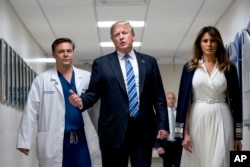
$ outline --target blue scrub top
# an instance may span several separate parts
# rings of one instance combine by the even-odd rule
[[[72,77],[70,83],[68,82],[60,72],[58,72],[58,76],[60,80],[61,83],[64,96],[65,104],[65,110],[66,108],[65,115],[65,133],[72,131],[77,131],[83,129],[84,124],[82,116],[82,114],[76,107],[71,104],[70,103],[68,99],[70,95],[69,91],[70,89],[77,93],[75,83],[75,74],[73,70],[72,75]]]

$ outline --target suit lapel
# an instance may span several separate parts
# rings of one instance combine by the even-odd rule
[[[138,65],[139,77],[139,93],[140,95],[144,86],[144,82],[146,74],[146,62],[143,58],[142,55],[138,54],[140,53],[135,52],[135,53],[137,60]]]
[[[109,63],[110,61],[110,66],[119,84],[124,92],[127,93],[125,85],[123,76],[120,65],[117,54],[115,51],[109,58],[110,59]]]

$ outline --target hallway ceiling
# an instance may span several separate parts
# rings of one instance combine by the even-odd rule
[[[97,27],[97,21],[115,21],[119,20],[140,21],[145,21],[145,27],[141,28],[135,28],[136,40],[142,42],[142,46],[134,48],[138,51],[149,54],[157,58],[159,64],[183,64],[191,57],[192,49],[192,44],[199,30],[204,26],[211,25],[215,26],[234,0],[8,0],[25,26],[39,46],[43,49],[47,56],[51,58],[51,44],[57,37],[69,37],[76,43],[75,58],[74,65],[91,65],[93,59],[110,52],[114,51],[114,47],[104,48],[100,47],[100,42],[110,42],[109,28],[101,28]]]

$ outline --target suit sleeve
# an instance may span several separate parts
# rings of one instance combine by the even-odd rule
[[[155,93],[155,100],[154,107],[156,112],[157,120],[157,126],[158,130],[160,129],[164,129],[168,131],[169,133],[169,127],[168,112],[167,108],[166,101],[165,93],[163,85],[162,80],[159,69],[158,65],[155,59],[154,60],[154,69]]]
[[[81,94],[81,98],[83,102],[83,108],[80,110],[83,111],[91,107],[98,101],[100,92],[100,87],[99,87],[101,83],[100,82],[100,71],[98,67],[98,63],[95,61],[94,60],[92,67],[92,72],[91,74],[89,86],[86,92]]]
[[[241,140],[242,138],[242,99],[238,76],[236,67],[235,65],[231,65],[230,70],[230,74],[229,72],[230,78],[229,83],[230,85],[228,86],[230,105],[231,111],[233,115],[234,121],[234,138],[237,140]]]

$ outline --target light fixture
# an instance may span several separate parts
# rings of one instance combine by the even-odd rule
[[[112,26],[116,21],[98,21],[97,24],[98,27],[103,28],[108,28]],[[132,27],[144,27],[145,26],[145,22],[143,21],[129,21]]]
[[[101,42],[100,45],[102,47],[114,47],[114,46],[113,42]],[[140,47],[141,46],[141,42],[133,42],[133,47]]]
[[[98,6],[126,6],[131,5],[129,6],[142,5],[148,5],[150,0],[95,0],[95,4]]]

